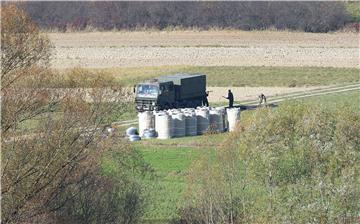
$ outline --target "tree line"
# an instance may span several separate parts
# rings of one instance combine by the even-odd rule
[[[215,28],[224,29],[257,30],[270,29],[285,29],[309,32],[328,32],[342,28],[351,18],[345,8],[345,2],[111,2],[107,2],[85,1],[87,2],[29,2],[21,5],[35,23],[44,29],[64,31],[93,29],[102,30],[123,29],[128,30],[152,28],[157,29],[165,29],[175,27],[186,28],[207,29]]]

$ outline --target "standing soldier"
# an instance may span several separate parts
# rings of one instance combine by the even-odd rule
[[[267,105],[267,101],[266,96],[262,93],[258,96],[259,100],[259,106],[264,102],[265,107]]]
[[[206,91],[203,99],[203,106],[209,107],[209,103],[207,98],[209,94],[209,91]]]
[[[228,93],[228,97],[224,97],[223,95],[224,98],[229,100],[229,108],[232,108],[233,106],[234,98],[233,94],[229,88]]]

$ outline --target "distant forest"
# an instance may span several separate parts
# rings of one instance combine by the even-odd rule
[[[22,6],[30,16],[41,28],[45,29],[62,31],[77,30],[103,30],[122,29],[131,30],[151,28],[160,29],[167,29],[173,27],[185,28],[206,29],[216,28],[223,29],[260,30],[267,29],[277,29],[281,30],[285,29],[309,32],[326,32],[340,29],[348,22],[350,22],[351,17],[346,10],[344,2],[103,2],[90,1],[86,2],[32,2],[22,3]]]

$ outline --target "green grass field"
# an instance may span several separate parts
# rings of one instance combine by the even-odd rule
[[[134,143],[134,147],[141,152],[146,162],[147,162],[154,168],[157,178],[157,180],[153,189],[150,193],[150,200],[153,202],[148,206],[143,218],[151,223],[165,222],[176,216],[176,209],[181,204],[184,191],[186,184],[186,177],[188,169],[194,161],[196,161],[202,153],[211,151],[229,134],[227,133],[213,135],[189,137],[166,140],[145,140]]]
[[[255,87],[258,86],[282,86],[287,87],[306,86],[330,85],[356,82],[360,82],[360,70],[357,68],[341,68],[319,67],[275,67],[253,66],[248,67],[244,66],[216,66],[212,67],[196,66],[162,66],[158,67],[123,68],[97,69],[91,70],[97,73],[115,77],[115,83],[120,85],[132,86],[144,80],[157,77],[162,75],[178,73],[202,73],[207,75],[207,86],[214,86],[225,87],[232,86],[236,87],[249,86]]]
[[[360,110],[360,91],[348,91],[350,92],[335,93],[327,95],[317,96],[310,97],[299,100],[300,101],[305,102],[309,102],[317,104],[319,104],[319,106],[325,106],[330,108],[337,107],[352,107],[355,109]]]
[[[350,2],[346,2],[345,6],[347,11],[350,15],[353,22],[360,22],[360,5],[358,1],[348,1]]]
[[[154,220],[165,220],[174,217],[176,209],[179,203],[181,203],[182,193],[186,185],[185,178],[188,168],[191,164],[191,162],[199,156],[199,151],[190,147],[178,147],[176,146],[160,148],[156,147],[150,147],[138,146],[137,148],[141,153],[146,161],[152,166],[156,173],[156,177],[155,183],[149,183],[155,186],[149,194],[151,203],[148,205],[143,219]]]

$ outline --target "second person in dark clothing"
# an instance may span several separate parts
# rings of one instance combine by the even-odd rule
[[[209,93],[209,91],[206,91],[203,99],[203,104],[202,102],[203,106],[208,107],[209,107],[208,97]]]
[[[232,108],[233,107],[234,97],[232,92],[230,91],[232,90],[228,90],[228,96],[227,97],[223,97],[229,100],[229,108]]]

